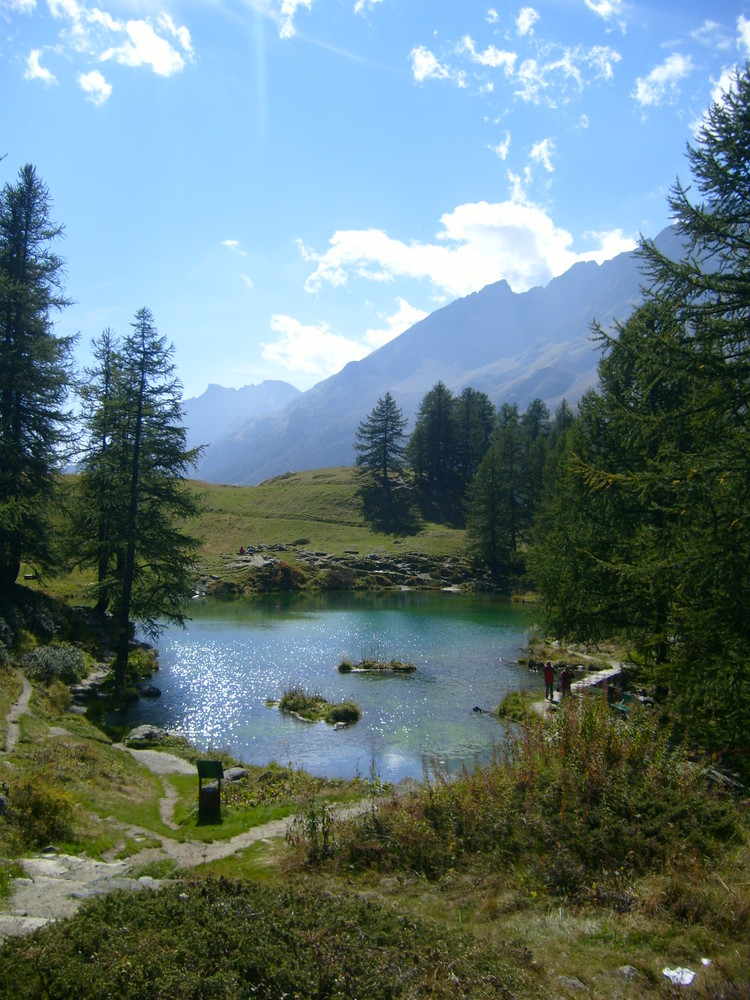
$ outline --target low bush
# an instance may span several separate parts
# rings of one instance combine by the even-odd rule
[[[67,643],[63,643],[56,645],[39,646],[23,656],[21,660],[22,669],[30,679],[46,684],[50,683],[54,680],[59,680],[67,684],[72,684],[81,679],[85,674],[86,668],[84,655],[78,648]]]
[[[32,774],[9,786],[8,797],[10,822],[19,832],[21,841],[26,845],[39,847],[58,840],[63,840],[71,837],[75,812],[73,798],[66,792],[55,787],[39,774]]]
[[[737,805],[719,788],[710,788],[698,767],[688,765],[684,752],[671,746],[656,720],[639,711],[628,721],[616,717],[598,696],[564,704],[551,724],[527,715],[489,764],[450,780],[438,773],[406,802],[391,802],[350,822],[339,840],[342,863],[415,870],[434,878],[464,860],[484,854],[496,865],[533,864],[549,874],[549,888],[553,893],[585,896],[602,871],[621,881],[689,857],[709,861],[742,835]]]
[[[358,721],[361,716],[361,711],[358,705],[352,701],[347,701],[330,706],[325,715],[326,721],[331,724],[342,723],[349,725]]]
[[[280,711],[295,715],[308,721],[325,721],[330,724],[342,723],[349,724],[358,721],[361,716],[361,711],[355,702],[349,701],[336,704],[331,704],[319,694],[308,694],[302,688],[295,686],[285,691],[278,705]]]
[[[527,996],[533,973],[519,969],[505,953],[456,930],[447,932],[427,921],[394,912],[391,906],[344,891],[322,894],[314,888],[280,887],[214,879],[166,887],[158,892],[117,892],[87,902],[74,920],[49,926],[32,936],[9,940],[0,951],[0,978],[8,995],[18,999],[74,996],[79,1000],[110,996],[130,1000],[152,997],[171,1000],[194,997],[234,1000],[257,997],[364,998],[371,1000],[429,997],[433,1000]]]
[[[147,647],[139,646],[129,652],[127,666],[130,677],[137,681],[148,680],[154,673],[158,671],[158,655],[157,650],[151,647]]]

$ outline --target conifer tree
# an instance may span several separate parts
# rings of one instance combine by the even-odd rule
[[[63,260],[54,252],[53,243],[62,236],[62,227],[50,221],[50,199],[48,191],[30,164],[21,169],[16,184],[6,184],[0,193],[0,591],[6,591],[16,580],[23,560],[40,571],[51,567],[55,546],[49,514],[57,473],[64,454],[69,416],[64,407],[72,371],[71,357],[73,339],[54,336],[53,314],[69,303],[63,292]]]
[[[158,635],[166,622],[184,623],[191,590],[194,557],[200,542],[190,531],[189,521],[198,513],[199,503],[185,480],[200,451],[187,449],[181,406],[182,387],[175,374],[172,349],[158,333],[149,309],[138,309],[130,333],[120,345],[107,330],[96,343],[96,366],[89,372],[88,389],[84,396],[89,446],[83,460],[78,516],[91,527],[91,540],[79,553],[79,561],[97,566],[98,607],[111,609],[118,629],[115,681],[120,688],[124,684],[132,622],[138,622],[150,638]]]

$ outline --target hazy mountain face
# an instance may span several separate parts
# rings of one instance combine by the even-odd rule
[[[191,442],[199,425],[205,432],[200,442],[211,444],[199,466],[199,477],[215,482],[253,484],[288,471],[353,464],[355,429],[387,391],[411,421],[425,393],[441,379],[455,395],[468,385],[487,394],[494,403],[516,402],[522,411],[534,398],[542,398],[553,411],[564,398],[572,405],[597,381],[598,355],[590,334],[593,321],[608,329],[616,320],[624,321],[642,299],[643,278],[636,255],[629,252],[604,263],[579,263],[544,287],[516,295],[503,280],[439,309],[360,362],[349,363],[342,371],[301,394],[285,383],[268,383],[235,391],[212,385],[204,396],[186,402]],[[232,392],[259,391],[268,386],[283,387],[294,395],[282,407],[267,405],[243,416],[228,411]],[[670,256],[679,256],[678,237],[672,228],[659,235],[655,243]],[[211,418],[201,421],[199,403],[211,396]]]
[[[256,385],[245,386],[239,389],[233,389],[211,384],[201,396],[183,399],[183,418],[187,433],[188,446],[192,448],[201,445],[208,445],[228,435],[250,420],[282,410],[291,402],[301,395],[300,391],[286,382],[269,380]]]

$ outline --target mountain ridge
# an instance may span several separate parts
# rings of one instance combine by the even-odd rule
[[[572,405],[597,381],[598,354],[590,334],[594,321],[606,330],[625,320],[643,297],[641,261],[635,250],[599,264],[592,261],[578,262],[546,285],[515,294],[504,279],[442,307],[360,361],[356,361],[292,399],[281,411],[258,413],[221,438],[215,437],[199,465],[199,475],[208,481],[252,485],[284,472],[353,464],[355,430],[386,391],[391,393],[410,424],[425,393],[440,379],[457,395],[467,386],[486,393],[494,403],[515,402],[523,410],[533,398],[542,398],[552,410],[564,399]],[[662,232],[654,241],[664,253],[679,256],[679,238],[674,227]]]

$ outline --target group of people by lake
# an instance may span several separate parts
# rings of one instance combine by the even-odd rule
[[[554,695],[556,671],[549,660],[544,663],[543,669],[543,673],[545,684],[545,700],[555,701]],[[560,671],[557,686],[557,690],[560,692],[561,698],[570,694],[573,675],[573,671],[569,665],[564,665]]]

